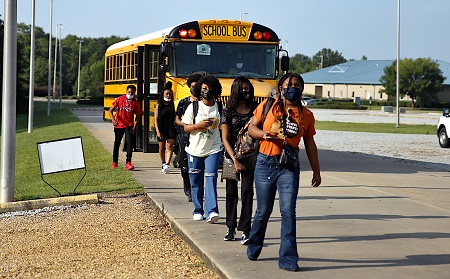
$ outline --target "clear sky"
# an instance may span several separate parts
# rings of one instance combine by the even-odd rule
[[[361,59],[364,54],[369,60],[382,59],[395,59],[397,43],[397,0],[290,0],[284,1],[262,0],[185,1],[177,0],[164,1],[146,0],[53,0],[53,35],[56,34],[56,23],[63,24],[66,28],[62,29],[62,37],[71,34],[80,37],[107,37],[114,35],[131,38],[190,21],[201,19],[239,19],[242,11],[247,13],[242,15],[244,21],[255,22],[272,28],[282,40],[283,47],[288,49],[290,57],[298,53],[310,56],[325,48],[341,52],[346,59]],[[400,53],[401,58],[411,58],[428,57],[450,62],[450,0],[401,0]],[[50,0],[36,0],[36,25],[48,32],[50,27]],[[18,21],[31,24],[31,0],[18,0]],[[4,21],[4,0],[0,12]]]

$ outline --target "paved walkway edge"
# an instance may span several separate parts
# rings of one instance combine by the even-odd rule
[[[152,197],[150,193],[146,193],[147,197],[148,197],[150,202],[155,206],[166,219],[169,224],[174,232],[190,247],[192,251],[204,261],[206,265],[222,279],[227,279],[229,278],[222,269],[214,263],[204,250],[192,240],[189,236],[177,223],[172,217],[171,215],[167,213],[164,209],[164,204],[159,205]]]
[[[38,209],[51,206],[59,206],[63,205],[67,206],[69,205],[84,204],[94,204],[98,203],[98,194],[91,194],[87,195],[83,195],[63,197],[44,199],[23,201],[11,202],[0,204],[0,213]]]

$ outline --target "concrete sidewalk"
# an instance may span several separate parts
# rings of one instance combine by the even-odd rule
[[[302,169],[297,209],[297,236],[300,272],[287,272],[279,269],[277,264],[280,239],[280,215],[277,201],[268,226],[264,247],[259,259],[253,263],[246,258],[246,246],[241,245],[239,241],[225,242],[223,238],[227,229],[225,223],[225,183],[218,182],[218,195],[221,218],[217,224],[211,224],[192,220],[193,203],[188,203],[182,189],[182,181],[179,169],[172,168],[171,174],[161,173],[159,154],[133,153],[133,160],[136,170],[131,173],[143,186],[153,201],[166,215],[172,227],[183,240],[222,278],[415,278],[447,278],[450,271],[450,194],[449,185],[450,173],[426,170],[401,162],[394,162],[373,156],[356,155],[351,153],[319,150],[322,173],[322,186],[314,189],[309,186],[312,175],[304,151],[301,158]],[[111,124],[103,121],[101,108],[72,110],[75,114],[108,151],[112,153],[113,139],[113,128]],[[125,153],[120,153],[120,163],[124,165]]]

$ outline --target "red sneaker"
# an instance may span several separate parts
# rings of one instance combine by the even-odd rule
[[[118,167],[118,163],[117,162],[113,162],[111,166],[112,169],[113,167],[113,169]]]
[[[134,168],[134,167],[131,162],[127,162],[129,163],[126,163],[126,169],[129,170],[133,170]]]

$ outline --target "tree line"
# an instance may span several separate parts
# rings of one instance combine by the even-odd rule
[[[60,41],[62,41],[63,51],[62,65],[61,69],[63,96],[77,95],[78,83],[79,41],[83,41],[81,47],[80,80],[80,96],[84,97],[86,93],[86,89],[89,89],[91,96],[103,96],[104,68],[104,55],[107,48],[114,43],[122,41],[129,38],[115,36],[98,38],[80,37],[73,35],[68,35]],[[31,46],[31,25],[27,25],[23,23],[18,23],[17,28],[17,109],[21,112],[26,111],[28,104],[26,100],[28,95],[29,87],[30,54]],[[48,59],[49,33],[45,33],[42,27],[35,26],[35,91],[35,96],[47,96],[48,92]],[[60,49],[58,45],[58,56],[56,61],[53,61],[55,53],[55,41],[56,37],[52,37],[52,50],[51,85],[53,90],[53,79],[54,63],[56,62],[56,92],[59,92],[59,51]],[[0,59],[3,65],[3,51],[4,21],[0,19]],[[3,81],[3,67],[0,67],[0,77]]]

